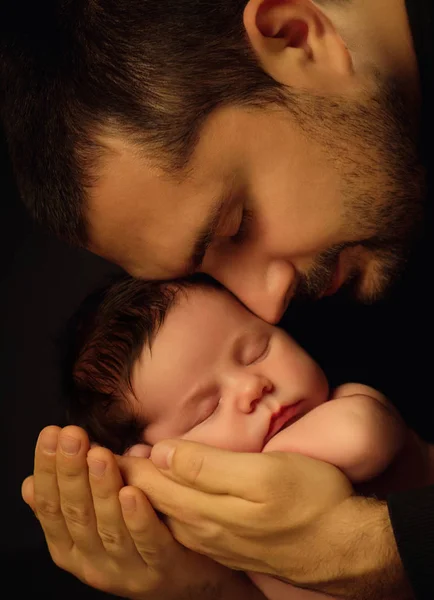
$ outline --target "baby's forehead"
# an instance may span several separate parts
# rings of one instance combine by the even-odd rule
[[[206,284],[189,284],[174,285],[173,301],[169,304],[160,324],[156,323],[155,328],[151,335],[144,343],[143,352],[147,352],[153,357],[153,349],[160,344],[161,338],[168,338],[174,346],[178,341],[185,343],[199,337],[203,342],[207,342],[207,335],[213,333],[215,329],[222,331],[224,327],[229,330],[229,326],[235,327],[239,323],[257,319],[233,294],[221,286]],[[167,355],[167,360],[170,360],[170,355]]]
[[[211,285],[189,285],[178,290],[161,324],[157,329],[147,348],[145,343],[144,354],[148,361],[166,360],[169,365],[177,356],[205,352],[211,346],[223,344],[242,331],[247,331],[256,327],[263,322],[246,308],[234,295],[222,287],[215,287]]]
[[[202,310],[208,311],[210,317],[215,311],[222,319],[229,318],[248,318],[259,319],[246,307],[228,290],[224,287],[210,284],[199,284],[185,287],[176,294],[174,306],[171,308],[181,307],[184,313],[200,316]]]
[[[146,341],[140,354],[133,365],[130,379],[134,395],[139,400],[145,398],[148,405],[149,397],[146,391],[159,392],[160,388],[166,386],[168,380],[178,379],[181,385],[191,378],[195,379],[203,369],[207,369],[215,363],[219,356],[231,343],[232,339],[242,331],[248,330],[252,323],[259,320],[249,311],[227,290],[209,285],[188,285],[176,291],[173,302],[167,311],[162,323],[156,330],[151,340]]]
[[[161,346],[163,337],[167,349],[171,345],[176,349],[180,347],[191,354],[195,352],[207,351],[210,345],[217,345],[230,344],[233,339],[242,335],[244,339],[248,334],[266,330],[271,334],[273,330],[279,329],[258,317],[247,308],[230,292],[222,287],[208,286],[190,286],[183,289],[175,296],[174,302],[167,313],[153,340],[153,345]]]

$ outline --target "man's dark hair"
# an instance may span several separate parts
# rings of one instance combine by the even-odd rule
[[[56,234],[73,243],[85,244],[87,240],[85,216],[86,194],[97,176],[98,167],[107,150],[99,141],[99,134],[115,132],[150,152],[164,168],[181,169],[188,161],[205,118],[218,106],[229,105],[260,106],[287,98],[284,88],[265,73],[259,65],[248,43],[242,21],[246,0],[65,0],[24,1],[3,2],[0,11],[0,109],[18,185],[24,202],[38,221]]]
[[[146,423],[137,413],[135,397],[131,381],[132,368],[145,346],[150,347],[169,310],[181,293],[186,291],[193,285],[218,287],[217,283],[204,276],[194,276],[188,279],[171,282],[148,282],[125,277],[107,288],[97,291],[87,299],[71,321],[69,337],[74,341],[70,345],[68,361],[65,366],[68,400],[68,419],[70,423],[83,427],[88,433],[91,440],[110,449],[116,453],[121,454],[134,444],[142,442]]]
[[[283,105],[296,110],[290,90],[266,74],[259,64],[247,38],[243,23],[243,12],[248,0],[43,0],[7,0],[0,3],[0,109],[18,186],[23,200],[35,219],[57,235],[72,243],[85,245],[88,239],[85,215],[87,194],[98,176],[98,169],[107,152],[99,133],[120,135],[151,155],[164,168],[178,170],[185,166],[195,146],[203,123],[215,108],[230,105],[261,107],[271,104]],[[315,0],[320,4],[348,4],[352,0]]]

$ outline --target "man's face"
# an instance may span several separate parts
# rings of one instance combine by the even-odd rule
[[[111,150],[89,201],[87,216],[92,250],[119,264],[133,275],[149,279],[171,279],[195,270],[207,272],[218,280],[259,316],[271,322],[277,321],[293,297],[308,295],[314,299],[333,292],[349,281],[356,296],[361,301],[370,301],[382,294],[401,266],[413,230],[420,217],[422,191],[421,174],[416,158],[415,146],[404,127],[399,95],[393,87],[377,82],[355,98],[337,99],[300,95],[298,110],[274,107],[258,109],[228,107],[216,111],[208,118],[187,170],[172,178],[122,140],[113,138],[103,140]]]
[[[322,370],[302,348],[283,331],[261,320],[247,310],[227,291],[197,287],[188,290],[185,296],[179,294],[175,306],[171,308],[150,349],[146,347],[134,367],[131,380],[135,398],[131,400],[135,414],[149,424],[145,430],[144,441],[152,445],[165,438],[178,437],[234,451],[259,452],[274,434],[328,399],[328,383]]]

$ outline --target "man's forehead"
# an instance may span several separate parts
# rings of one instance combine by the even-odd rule
[[[215,210],[224,195],[224,181],[221,174],[204,173],[191,168],[181,171],[169,172],[154,162],[135,146],[122,139],[109,138],[103,142],[110,148],[100,167],[98,179],[90,192],[87,210],[90,244],[92,250],[119,264],[132,273],[149,278],[166,278],[185,274],[195,238]]]

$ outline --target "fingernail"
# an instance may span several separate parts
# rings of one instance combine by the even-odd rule
[[[48,454],[55,454],[57,449],[58,434],[57,431],[50,430],[44,432],[41,436],[40,441],[42,450]]]
[[[80,448],[81,444],[80,440],[67,436],[60,436],[60,445],[63,452],[68,455],[73,455],[77,454]]]
[[[169,469],[171,465],[174,453],[176,448],[176,444],[171,442],[162,442],[155,445],[152,449],[150,458],[154,465],[159,468],[164,469]]]
[[[90,473],[94,476],[98,477],[102,477],[106,469],[106,463],[103,461],[98,460],[90,458],[87,459]]]
[[[132,511],[136,509],[136,500],[135,496],[131,495],[121,495],[120,497],[120,501],[123,509],[127,510],[128,511]]]

